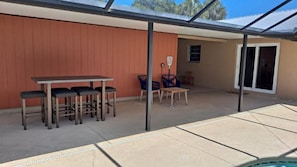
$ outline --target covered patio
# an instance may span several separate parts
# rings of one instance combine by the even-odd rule
[[[296,41],[296,32],[293,26],[285,24],[286,31],[277,27],[288,20],[296,20],[296,12],[290,13],[266,28],[256,26],[252,26],[281,7],[287,4],[290,0],[279,3],[261,16],[240,25],[232,23],[207,21],[197,18],[216,0],[212,1],[193,17],[178,17],[170,15],[162,18],[153,12],[134,11],[114,5],[112,0],[101,6],[94,6],[77,4],[67,0],[59,1],[35,1],[5,0],[0,2],[1,15],[0,21],[4,26],[0,27],[2,38],[0,48],[3,52],[4,64],[1,69],[3,77],[1,93],[0,130],[1,137],[0,148],[0,163],[6,166],[148,166],[237,166],[246,162],[267,157],[297,157],[297,124],[296,101],[279,99],[277,95],[272,95],[250,92],[244,95],[244,72],[248,38],[270,37]],[[189,88],[189,104],[185,105],[183,99],[175,102],[174,107],[170,107],[170,100],[166,100],[161,103],[151,103],[151,84],[148,88],[148,100],[140,103],[137,98],[139,90],[135,76],[141,73],[148,74],[148,84],[154,79],[160,80],[161,63],[165,62],[167,55],[172,55],[177,61],[177,42],[180,37],[197,36],[201,39],[208,40],[213,39],[234,42],[234,47],[238,42],[243,43],[243,49],[240,68],[240,90],[236,92],[219,89],[207,88],[194,86]],[[84,124],[76,125],[65,118],[61,120],[60,127],[48,131],[38,118],[29,119],[28,130],[24,131],[21,125],[21,117],[18,98],[20,90],[38,89],[38,87],[30,78],[37,75],[69,75],[98,74],[115,77],[115,82],[109,83],[119,90],[117,109],[117,117],[106,114],[106,120],[97,122],[92,118],[85,119]],[[176,60],[171,71],[176,74]]]
[[[118,111],[117,117],[112,117],[112,114],[106,115],[106,120],[97,122],[92,118],[86,117],[84,124],[75,125],[66,118],[61,120],[59,128],[54,128],[48,131],[38,118],[29,119],[28,130],[24,131],[20,123],[21,116],[18,110],[13,111],[1,112],[0,123],[1,142],[0,163],[10,166],[34,166],[53,165],[70,166],[83,164],[90,167],[92,163],[96,165],[117,166],[162,166],[170,164],[175,166],[199,164],[199,166],[212,165],[233,166],[259,158],[280,156],[286,153],[290,157],[297,157],[296,150],[297,124],[296,101],[285,101],[272,96],[250,93],[245,95],[244,109],[248,112],[237,113],[237,101],[238,95],[234,93],[206,88],[190,87],[189,98],[189,104],[185,105],[183,99],[175,102],[174,107],[170,107],[170,99],[165,100],[161,104],[155,101],[152,105],[152,132],[146,132],[143,127],[145,116],[145,102],[139,102],[138,99],[127,101],[119,101],[117,105]],[[24,159],[15,162],[5,163],[18,159]],[[81,160],[75,161],[78,155]]]

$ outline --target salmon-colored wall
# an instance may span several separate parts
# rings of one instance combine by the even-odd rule
[[[19,95],[20,91],[38,89],[41,87],[30,79],[34,76],[92,75],[100,75],[113,77],[115,81],[107,82],[107,85],[115,86],[118,91],[118,97],[122,97],[135,96],[139,95],[140,88],[136,75],[146,73],[147,57],[147,31],[135,30],[102,26],[59,21],[24,17],[5,15],[0,15],[0,73],[1,77],[0,84],[0,108],[9,108],[20,107],[20,99]],[[166,62],[166,56],[171,55],[176,60],[177,48],[177,34],[155,33],[153,38],[154,42],[153,49],[153,79],[160,81],[161,71],[160,62]],[[86,83],[80,83],[78,84],[54,84],[52,87],[81,85]],[[173,62],[172,71],[174,74],[176,70],[176,61]],[[94,85],[99,86],[99,82]]]

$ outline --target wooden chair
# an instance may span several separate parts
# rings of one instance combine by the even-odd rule
[[[176,75],[172,74],[163,74],[162,77],[163,86],[164,88],[175,87],[181,87],[181,84],[180,79],[179,81],[176,77]]]
[[[147,92],[147,75],[138,75],[137,77],[139,81],[141,89],[140,100],[141,102],[142,100],[143,94]],[[157,93],[158,93],[159,99],[161,102],[160,84],[160,83],[156,81],[152,81],[152,94]],[[153,99],[152,97],[152,101],[153,103]]]

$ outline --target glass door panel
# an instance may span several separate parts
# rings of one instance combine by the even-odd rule
[[[245,77],[244,82],[244,86],[247,87],[252,87],[253,79],[255,57],[256,48],[254,47],[247,47],[247,51],[246,64]],[[241,55],[242,53],[242,47],[241,49]],[[238,87],[239,85],[239,80],[238,82]]]
[[[245,73],[244,86],[247,87],[252,87],[253,81],[254,65],[255,60],[255,56],[256,48],[254,47],[247,47],[246,65]]]
[[[273,89],[274,73],[275,64],[276,52],[276,46],[269,46],[265,47],[260,47],[259,54],[257,74],[256,84],[256,88],[264,89],[268,90],[272,90]]]

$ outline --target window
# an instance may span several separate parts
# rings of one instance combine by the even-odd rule
[[[189,50],[188,62],[192,63],[190,62],[199,63],[200,61],[201,46],[199,45],[190,45]]]

